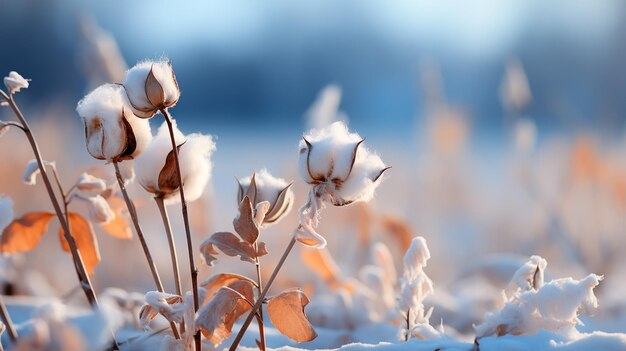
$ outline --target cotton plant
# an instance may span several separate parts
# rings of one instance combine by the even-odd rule
[[[247,328],[258,313],[268,291],[289,254],[297,242],[312,247],[323,248],[326,244],[325,238],[316,231],[321,211],[327,203],[336,206],[344,206],[358,202],[365,202],[371,200],[375,190],[381,182],[385,171],[389,169],[377,155],[369,151],[363,144],[364,140],[358,134],[349,132],[344,122],[336,122],[328,126],[320,129],[313,129],[304,135],[299,145],[299,160],[298,167],[300,176],[310,187],[306,202],[299,210],[299,223],[292,234],[292,238],[269,279],[230,347],[231,351],[236,350]]]
[[[24,224],[14,221],[15,224],[11,230],[23,226],[28,227],[31,219],[45,227],[52,216],[56,216],[62,229],[61,233],[63,248],[71,253],[72,258],[80,285],[91,306],[97,307],[97,299],[84,262],[75,239],[68,219],[67,202],[64,194],[60,186],[60,181],[55,169],[43,157],[35,137],[31,130],[27,120],[16,102],[15,95],[30,86],[30,80],[25,78],[16,72],[12,71],[3,80],[7,91],[0,89],[0,106],[10,107],[18,121],[0,121],[0,135],[5,133],[10,129],[17,129],[23,132],[32,150],[47,193],[55,213],[44,212],[36,213],[28,218],[29,220]],[[22,245],[28,246],[37,243],[42,232],[39,228],[33,235],[22,240]],[[55,182],[59,189],[60,194],[56,194],[47,167],[55,174]],[[89,223],[81,222],[83,228],[77,229],[88,233]],[[4,233],[1,240],[5,240]],[[9,226],[4,231],[8,230]]]
[[[261,277],[261,257],[268,254],[265,242],[261,241],[261,231],[276,223],[286,216],[292,207],[294,197],[290,183],[281,178],[275,177],[264,169],[238,181],[238,215],[233,221],[234,232],[216,232],[200,245],[200,250],[206,263],[210,266],[214,264],[220,251],[229,256],[237,257],[256,266],[256,279],[230,274],[221,274],[212,277],[201,285],[210,292],[221,284],[227,288],[217,290],[206,305],[199,310],[198,324],[204,334],[214,345],[218,345],[226,338],[230,336],[233,323],[247,312],[261,297],[263,290],[263,283]],[[269,317],[282,333],[298,341],[307,341],[317,336],[306,320],[303,310],[309,300],[300,290],[284,291],[276,297],[269,299],[268,307]],[[281,321],[287,301],[298,300],[303,309],[299,312],[307,329],[306,333],[294,333],[293,329]],[[260,333],[259,348],[265,349],[265,338],[263,318],[263,311],[259,310],[257,315]],[[234,302],[224,308],[222,300],[231,300],[234,296]]]
[[[435,339],[443,337],[444,333],[442,328],[436,329],[430,325],[429,321],[433,308],[425,309],[424,300],[434,292],[433,283],[423,270],[431,256],[424,237],[416,237],[412,241],[403,259],[404,269],[400,282],[400,291],[398,297],[397,308],[402,315],[404,321],[401,325],[401,338],[407,341],[412,338],[425,339]]]
[[[544,272],[548,262],[540,256],[532,256],[529,261],[520,267],[513,277],[511,283],[515,290],[510,296],[505,296],[505,304],[500,310],[486,315],[484,322],[475,327],[477,338],[489,336],[518,335],[534,335],[542,329],[550,331],[568,338],[572,338],[579,334],[575,326],[582,324],[578,316],[581,311],[591,312],[598,307],[598,301],[594,293],[594,289],[602,281],[603,277],[595,274],[591,274],[579,280],[568,278],[557,279],[544,283]]]
[[[145,190],[153,195],[163,221],[170,249],[170,253],[175,280],[176,292],[181,297],[183,293],[174,238],[166,205],[180,202],[179,192],[181,188],[176,175],[176,168],[171,147],[167,124],[163,123],[152,141],[145,151],[136,161],[137,179],[139,183]],[[186,189],[186,200],[190,202],[197,200],[202,194],[210,178],[212,169],[211,156],[215,149],[215,144],[211,136],[194,133],[186,136],[178,130],[174,121],[174,129],[176,141],[178,147],[181,164],[182,179]]]
[[[173,172],[169,175],[177,181],[178,189],[186,238],[189,265],[190,269],[194,307],[195,312],[199,307],[198,285],[197,278],[197,270],[195,263],[189,217],[187,208],[186,189],[187,184],[183,180],[183,167],[193,167],[193,165],[183,165],[179,156],[179,145],[176,140],[176,123],[168,110],[178,104],[181,94],[171,60],[160,59],[162,60],[149,60],[138,63],[126,72],[123,84],[134,112],[138,117],[146,119],[152,118],[158,113],[163,115],[169,133],[173,162]],[[194,336],[194,343],[196,351],[201,350],[201,337],[198,331]]]

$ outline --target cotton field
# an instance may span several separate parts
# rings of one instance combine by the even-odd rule
[[[69,0],[57,0],[39,7],[29,0],[30,6],[9,3],[0,14],[0,31],[6,35],[0,60],[0,231],[0,350],[114,350],[443,350],[626,350],[626,246],[626,144],[620,35],[624,27],[622,3],[612,1],[594,8],[602,23],[590,18],[591,4],[506,4],[488,1],[466,4],[417,2],[376,4],[318,2],[259,4],[203,2],[156,4],[79,4]],[[545,45],[538,33],[558,40],[559,46]],[[589,24],[585,36],[572,23]],[[555,17],[530,16],[545,11]]]

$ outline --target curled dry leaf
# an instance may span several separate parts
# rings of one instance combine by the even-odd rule
[[[54,216],[52,213],[47,212],[31,212],[18,219],[11,222],[4,230],[0,242],[0,252],[5,253],[12,253],[25,252],[33,249],[39,243],[41,238],[47,231],[49,222]]]
[[[71,212],[69,214],[69,222],[71,234],[75,241],[84,263],[88,274],[92,275],[96,266],[100,263],[100,256],[98,244],[91,223],[78,214]],[[61,246],[64,251],[69,252],[70,248],[65,238],[63,228],[59,228],[59,235]]]
[[[207,280],[199,284],[206,290],[205,297],[205,303],[212,299],[218,290],[222,287],[226,286],[230,286],[237,282],[241,281],[245,281],[251,284],[256,287],[257,283],[250,279],[244,276],[236,274],[226,273],[221,273],[212,276]]]
[[[414,236],[412,231],[408,224],[404,221],[398,218],[390,216],[386,216],[381,219],[381,225],[383,229],[398,241],[401,246],[402,252],[406,252],[411,244]]]
[[[259,230],[257,225],[254,219],[254,213],[251,202],[250,198],[246,195],[240,203],[239,208],[239,214],[233,221],[233,225],[235,230],[240,237],[244,240],[251,244],[253,244],[257,239],[259,235]]]
[[[115,218],[107,223],[100,226],[109,234],[114,237],[119,239],[128,240],[132,239],[132,232],[127,220],[126,213],[126,207],[124,201],[120,197],[116,196],[111,196],[106,199],[109,205],[115,214]]]
[[[337,288],[340,284],[339,271],[340,271],[338,266],[330,254],[327,249],[315,249],[303,248],[301,251],[301,257],[304,264],[315,273],[331,288]]]
[[[270,320],[275,327],[283,334],[293,340],[299,342],[305,342],[310,341],[316,338],[317,334],[308,320],[304,310],[309,301],[306,295],[301,290],[286,290],[270,300],[267,307]]]
[[[233,233],[227,232],[219,232],[215,233],[201,245],[200,250],[204,257],[206,262],[210,267],[216,259],[215,255],[218,253],[215,248],[217,248],[225,254],[232,257],[239,256],[241,260],[253,263],[254,259],[257,255],[253,247],[249,242],[243,241],[238,238]]]
[[[181,322],[185,311],[185,307],[181,296],[154,291],[150,291],[145,296],[146,304],[141,309],[139,315],[140,322],[142,326],[146,327],[150,321],[160,314],[169,321],[174,322]]]
[[[196,324],[200,329],[203,335],[212,343],[217,346],[232,334],[232,328],[235,322],[251,309],[254,301],[253,290],[253,285],[250,281],[240,280],[227,287],[223,287],[218,290],[211,301],[199,310]]]

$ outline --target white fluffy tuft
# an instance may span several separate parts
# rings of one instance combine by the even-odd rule
[[[174,120],[174,134],[177,145],[185,144],[180,148],[179,155],[182,177],[187,201],[193,201],[199,198],[202,194],[206,185],[210,178],[212,169],[211,156],[216,147],[211,136],[195,133],[185,137],[176,126]],[[136,172],[139,183],[146,189],[153,189],[156,193],[160,192],[158,181],[159,175],[165,164],[167,156],[172,150],[171,141],[167,124],[163,123],[159,128],[157,133],[152,142],[141,156],[136,159]],[[166,203],[175,203],[179,200],[178,191],[165,195]]]
[[[166,107],[173,106],[179,99],[180,93],[171,64],[165,58],[158,61],[144,61],[137,64],[126,72],[126,77],[124,83],[128,97],[132,105],[134,113],[138,116],[145,118],[151,117],[157,112],[159,108],[164,106],[155,106],[148,98],[145,84],[151,70],[163,90]]]
[[[151,132],[149,122],[138,118],[133,113],[123,87],[115,84],[104,84],[97,88],[82,99],[78,104],[76,110],[84,121],[87,135],[87,149],[92,156],[99,159],[112,160],[118,157],[126,150],[126,137],[124,129],[123,118],[130,124],[136,143],[136,148],[131,156],[136,157],[147,147],[151,139]]]

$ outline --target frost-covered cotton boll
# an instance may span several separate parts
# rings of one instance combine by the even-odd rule
[[[4,77],[4,83],[10,95],[20,91],[23,88],[28,88],[30,79],[25,79],[18,73],[14,71],[11,71],[8,76]]]
[[[114,162],[131,159],[139,155],[148,145],[152,137],[149,122],[138,118],[134,115],[123,87],[115,84],[104,84],[92,91],[78,103],[77,111],[85,124],[85,133],[88,152],[95,158]]]
[[[77,180],[74,186],[74,189],[71,195],[74,195],[79,197],[86,198],[93,197],[102,194],[107,188],[106,183],[104,180],[87,173],[82,173],[80,177]]]
[[[89,214],[90,219],[95,222],[105,224],[109,222],[115,218],[115,214],[106,200],[106,199],[99,195],[91,197],[83,199],[86,203]]]
[[[242,201],[244,196],[248,195],[252,202],[253,207],[260,203],[265,201],[269,202],[269,208],[263,220],[263,224],[269,224],[274,223],[288,213],[292,206],[294,199],[293,191],[291,189],[292,183],[288,183],[285,179],[273,177],[265,168],[259,172],[239,180],[238,198],[238,202]]]
[[[143,118],[149,118],[153,116],[161,109],[164,109],[175,105],[180,97],[180,92],[176,78],[170,61],[162,60],[159,61],[145,61],[139,63],[127,71],[124,83],[130,102],[136,115]]]
[[[378,185],[384,172],[388,169],[380,158],[361,145],[364,140],[358,134],[349,132],[347,126],[342,122],[336,122],[327,127],[319,130],[313,129],[305,135],[300,143],[299,158],[299,174],[308,183],[312,185],[323,185],[333,205],[338,206],[346,205],[359,201],[368,201],[373,197],[375,189]]]
[[[167,125],[163,123],[151,143],[142,155],[135,160],[135,167],[138,181],[146,191],[165,199],[167,203],[173,203],[179,200],[178,194],[180,187],[178,180],[169,131]],[[192,202],[201,196],[210,177],[212,169],[211,156],[215,149],[215,144],[211,136],[199,134],[191,134],[185,137],[177,128],[174,122],[174,130],[175,140],[179,150],[179,159],[186,200]]]

